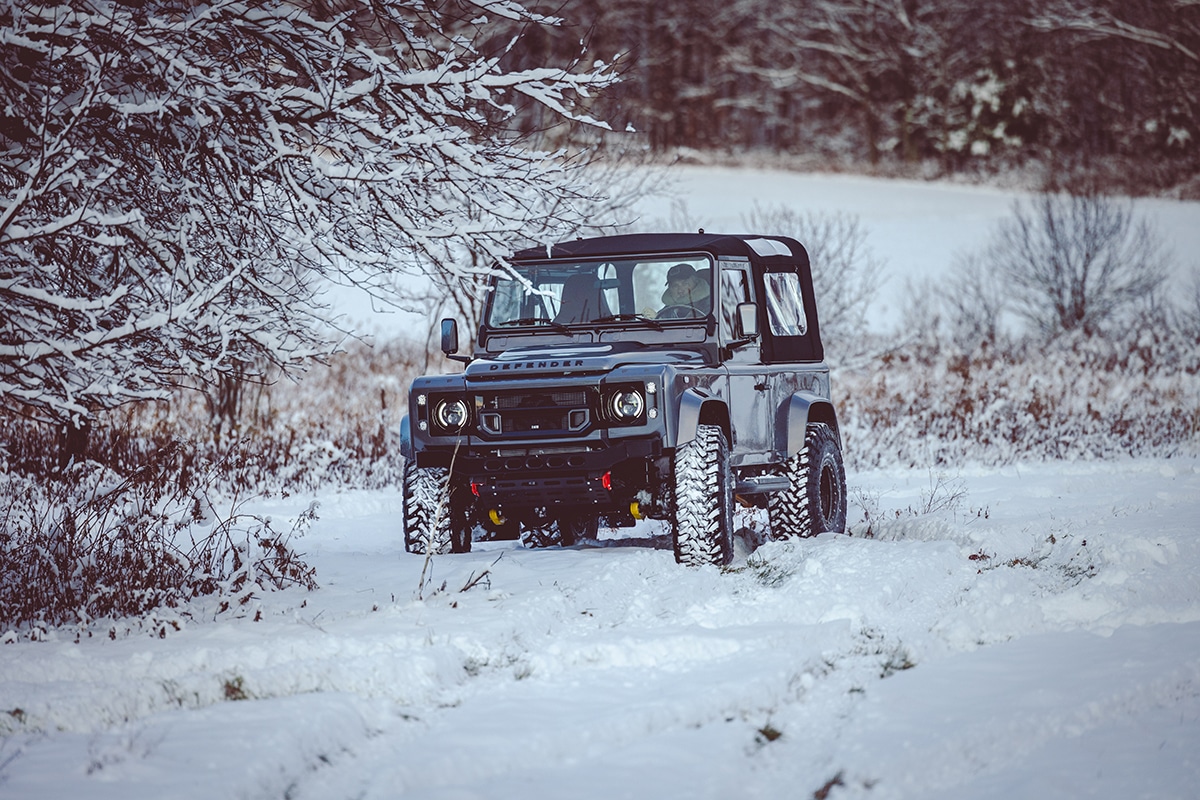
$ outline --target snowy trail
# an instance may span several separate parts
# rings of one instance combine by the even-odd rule
[[[302,542],[323,588],[266,596],[240,618],[193,622],[163,641],[143,636],[0,645],[0,786],[3,798],[65,797],[430,798],[503,797],[808,797],[828,785],[831,797],[1023,796],[1188,797],[1200,775],[1200,628],[1200,460],[1181,461],[1030,465],[949,475],[942,489],[926,470],[892,470],[851,475],[859,516],[869,510],[874,538],[834,536],[766,545],[728,570],[680,568],[662,543],[604,541],[607,546],[527,551],[508,543],[486,543],[469,555],[435,558],[433,583],[416,599],[422,559],[402,553],[396,497],[386,492],[322,496],[321,518]],[[268,505],[280,517],[304,507],[306,497]],[[458,590],[486,569],[488,578],[464,593]],[[196,617],[212,619],[214,609],[197,606]]]
[[[989,648],[984,659],[975,654],[952,656],[882,685],[863,709],[848,762],[858,765],[846,774],[847,795],[878,798],[914,796],[960,796],[960,787],[975,780],[977,797],[1194,797],[1200,754],[1200,624],[1181,625],[1125,626],[1107,637],[1080,632],[1038,636]],[[935,724],[914,732],[907,721],[923,718]]]

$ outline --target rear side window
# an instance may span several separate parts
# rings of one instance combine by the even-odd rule
[[[776,336],[804,336],[808,328],[799,278],[795,272],[780,272],[764,274],[768,319],[772,334]]]

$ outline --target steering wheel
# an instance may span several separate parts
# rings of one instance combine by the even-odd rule
[[[682,319],[694,317],[702,317],[706,314],[693,305],[687,304],[672,304],[663,307],[655,316],[656,319]]]

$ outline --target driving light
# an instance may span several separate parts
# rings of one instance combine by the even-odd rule
[[[465,426],[468,420],[468,410],[465,402],[460,399],[441,400],[436,406],[434,416],[435,420],[440,427],[450,430],[458,430]]]
[[[610,407],[615,418],[622,421],[628,421],[641,417],[645,407],[645,402],[641,393],[635,390],[619,390],[612,396]]]

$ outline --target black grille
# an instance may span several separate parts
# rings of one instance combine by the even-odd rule
[[[569,429],[568,420],[568,412],[555,410],[537,410],[531,411],[521,410],[502,415],[502,433],[515,433],[550,430],[565,430]]]
[[[494,407],[499,410],[558,407],[587,407],[587,391],[560,391],[531,394],[518,394],[498,395],[494,396]]]
[[[494,436],[542,434],[580,434],[590,427],[597,390],[582,388],[578,389],[538,392],[518,392],[489,394],[478,397],[480,429],[483,433]]]

